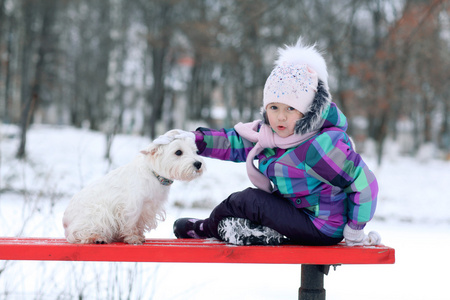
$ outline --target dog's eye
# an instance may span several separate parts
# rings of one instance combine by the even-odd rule
[[[180,150],[177,150],[175,153],[175,155],[180,156],[184,153]]]

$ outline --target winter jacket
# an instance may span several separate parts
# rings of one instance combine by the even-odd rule
[[[321,113],[320,131],[314,136],[296,147],[285,149],[265,149],[256,157],[259,161],[259,170],[270,179],[274,186],[274,192],[291,201],[293,205],[307,213],[316,227],[327,236],[341,238],[345,224],[354,229],[362,229],[372,218],[376,208],[378,189],[376,178],[362,159],[360,155],[354,151],[349,137],[346,133],[347,119],[334,103],[328,103]],[[236,162],[245,162],[247,155],[255,144],[243,138],[233,129],[214,130],[205,128],[198,128],[196,132],[196,142],[200,155],[207,157]]]

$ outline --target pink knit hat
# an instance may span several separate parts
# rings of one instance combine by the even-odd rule
[[[326,89],[328,90],[328,75],[325,62],[320,53],[312,46],[304,46],[300,38],[294,46],[287,47],[284,49],[279,49],[279,57],[273,70],[267,80],[264,87],[263,104],[263,110],[266,110],[268,104],[276,102],[288,105],[296,109],[305,115],[308,111],[317,90],[319,79],[323,81]]]

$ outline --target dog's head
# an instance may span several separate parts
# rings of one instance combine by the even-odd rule
[[[189,181],[194,179],[201,175],[205,169],[205,165],[203,160],[197,153],[197,148],[193,139],[187,137],[179,138],[174,137],[179,134],[177,130],[173,130],[166,133],[169,138],[165,144],[152,142],[146,150],[140,152],[145,155],[151,165],[152,170],[164,177],[169,179],[176,180]]]

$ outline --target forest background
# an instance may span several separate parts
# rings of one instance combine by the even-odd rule
[[[350,123],[349,131],[381,185],[376,216],[368,226],[381,233],[384,243],[396,249],[396,264],[370,267],[343,266],[326,277],[327,297],[335,299],[363,298],[378,299],[441,299],[448,296],[446,277],[450,264],[446,252],[450,245],[450,208],[448,182],[450,167],[450,75],[450,0],[76,0],[0,0],[0,236],[63,237],[62,216],[72,195],[110,170],[126,163],[153,138],[171,128],[194,130],[197,126],[224,127],[259,118],[263,86],[273,67],[278,47],[295,43],[300,35],[323,51],[327,62],[333,99],[347,116]],[[127,263],[27,262],[1,261],[0,266],[0,299],[186,299],[235,298],[236,292],[244,299],[268,299],[295,298],[300,277],[298,266],[231,266]],[[208,175],[190,183],[174,182],[167,207],[167,219],[146,236],[152,238],[173,238],[172,224],[179,217],[207,217],[213,207],[232,193],[250,186],[243,164],[233,164],[207,159]],[[376,282],[378,287],[367,290],[367,282]],[[433,248],[433,255],[422,255]]]
[[[107,159],[115,135],[119,133],[144,135],[152,138],[171,128],[195,129],[194,123],[216,128],[259,118],[264,82],[272,69],[278,46],[295,43],[299,36],[323,50],[330,74],[330,86],[333,99],[349,118],[351,134],[360,146],[369,140],[375,142],[378,162],[382,162],[384,146],[390,139],[400,141],[400,153],[414,155],[424,146],[432,148],[435,156],[449,159],[450,147],[450,15],[450,0],[342,0],[336,1],[316,0],[292,1],[260,0],[71,0],[0,0],[0,118],[3,123],[20,125],[21,142],[17,150],[17,158],[25,158],[27,130],[34,123],[65,125],[87,128],[105,133]]]

